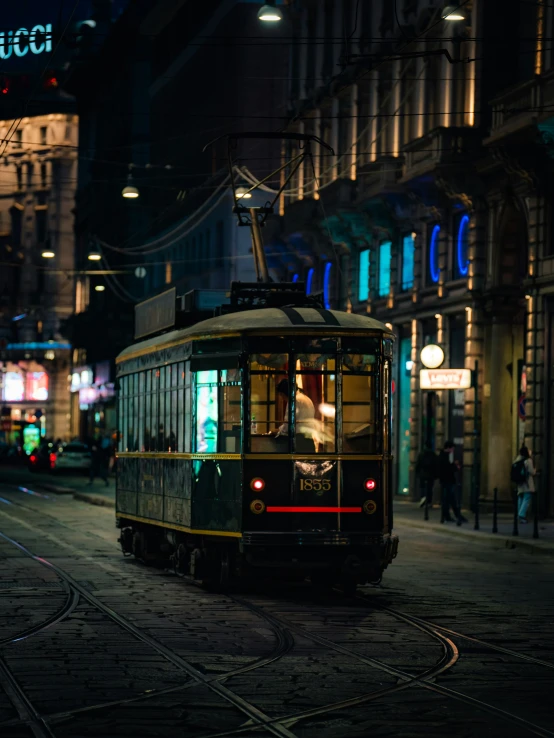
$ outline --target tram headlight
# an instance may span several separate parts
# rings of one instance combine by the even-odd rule
[[[371,491],[375,490],[376,486],[376,484],[375,480],[370,478],[371,479],[366,479],[364,483],[364,487],[367,491]]]
[[[250,486],[252,490],[258,492],[262,491],[265,487],[265,481],[261,478],[255,478],[250,482]]]

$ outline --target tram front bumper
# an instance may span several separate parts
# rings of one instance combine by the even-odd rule
[[[399,538],[395,535],[333,532],[252,532],[244,531],[240,547],[249,565],[264,567],[326,568],[354,557],[362,562],[370,561],[374,564],[379,564],[381,569],[385,569],[397,555]]]

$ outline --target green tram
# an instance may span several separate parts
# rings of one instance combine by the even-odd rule
[[[392,334],[386,326],[369,317],[336,311],[292,301],[286,306],[239,309],[143,340],[122,352],[117,359],[120,444],[117,456],[116,514],[122,549],[142,559],[170,557],[179,573],[224,584],[233,576],[266,571],[327,584],[336,583],[351,591],[359,584],[377,581],[397,553],[398,539],[392,532],[391,458],[390,450]]]

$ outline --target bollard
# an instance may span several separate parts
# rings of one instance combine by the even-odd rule
[[[514,518],[512,535],[514,536],[518,536],[518,500],[517,489],[514,495]]]
[[[475,494],[475,513],[474,530],[479,530],[480,528],[479,517],[479,495],[477,491]]]
[[[493,525],[492,530],[493,534],[498,532],[497,521],[497,511],[498,493],[498,489],[496,486],[493,491]]]
[[[533,511],[534,515],[533,528],[533,539],[539,539],[538,516],[538,490],[532,495],[533,503]]]

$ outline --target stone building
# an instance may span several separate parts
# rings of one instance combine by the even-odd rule
[[[523,440],[531,448],[537,468],[541,512],[554,510],[554,254],[550,219],[553,119],[545,112],[554,90],[554,60],[545,40],[553,35],[553,8],[508,0],[499,14],[495,3],[473,0],[460,4],[458,19],[444,18],[444,3],[410,0],[393,2],[356,3],[349,0],[303,0],[288,9],[295,26],[289,94],[291,129],[318,135],[334,147],[334,156],[314,152],[313,166],[300,169],[283,199],[279,233],[267,248],[282,247],[297,261],[283,260],[272,272],[280,279],[304,278],[310,291],[324,290],[330,306],[370,314],[395,327],[397,352],[394,403],[396,493],[418,497],[414,462],[426,441],[439,450],[452,437],[461,469],[460,482],[465,502],[491,497],[496,486],[501,500],[510,501],[510,466]],[[420,386],[420,350],[428,343],[439,344],[445,353],[444,367],[477,370],[477,389],[423,390]]]
[[[72,314],[74,287],[74,249],[73,212],[77,173],[77,118],[74,114],[54,113],[0,122],[0,245],[2,266],[0,270],[0,345],[2,409],[2,436],[4,441],[11,444],[24,442],[27,448],[41,436],[66,439],[69,435],[69,375],[71,346],[60,334],[60,322]]]

